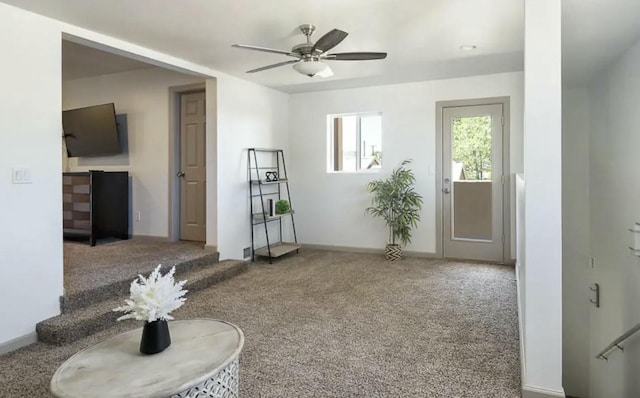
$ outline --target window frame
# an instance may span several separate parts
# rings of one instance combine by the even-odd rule
[[[327,155],[327,173],[379,173],[382,168],[382,163],[379,168],[363,169],[362,166],[362,150],[361,145],[362,141],[361,122],[361,117],[376,116],[380,116],[380,139],[382,143],[383,127],[383,115],[382,111],[368,111],[366,112],[336,113],[327,115],[327,142],[328,146]],[[356,170],[335,170],[335,154],[336,150],[335,145],[335,119],[338,118],[350,117],[350,116],[356,116]]]

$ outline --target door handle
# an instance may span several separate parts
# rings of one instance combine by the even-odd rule
[[[450,193],[450,188],[446,187],[448,188],[444,188],[443,191],[443,193],[448,194]]]
[[[177,175],[176,173],[177,177],[184,177],[185,175],[185,173],[181,171],[182,172],[178,172]]]

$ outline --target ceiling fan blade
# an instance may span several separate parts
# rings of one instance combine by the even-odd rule
[[[348,33],[345,32],[338,29],[333,29],[320,38],[314,45],[312,49],[312,54],[316,51],[322,53],[327,51],[339,44],[343,40],[347,37]]]
[[[290,52],[291,51],[286,51],[256,46],[237,44],[233,44],[232,47],[233,47],[258,51],[272,53],[280,54],[284,55],[295,56],[297,57],[297,55]]]
[[[365,60],[370,60],[385,59],[388,53],[382,52],[350,52],[348,53],[344,53],[328,54],[321,58],[332,60],[354,61]]]
[[[299,60],[289,60],[291,61],[286,61],[274,64],[273,64],[258,68],[247,71],[246,73],[253,73],[278,67],[299,62]]]

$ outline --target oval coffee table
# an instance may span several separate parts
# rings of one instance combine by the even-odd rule
[[[153,355],[140,354],[139,349],[142,328],[120,334],[77,353],[58,368],[51,381],[50,389],[54,396],[61,398],[117,398],[121,397],[152,398],[238,397],[238,358],[244,343],[243,333],[237,326],[224,321],[205,319],[196,320],[174,321],[169,323],[172,344],[163,352]]]

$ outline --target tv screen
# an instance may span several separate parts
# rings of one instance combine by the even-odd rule
[[[64,111],[62,113],[62,121],[68,157],[101,156],[121,153],[121,148],[118,136],[117,124],[115,114],[115,108],[113,103],[105,104]]]

